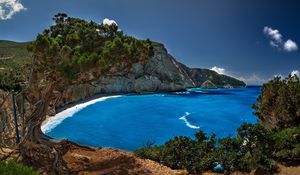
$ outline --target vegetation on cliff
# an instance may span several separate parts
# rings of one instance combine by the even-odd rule
[[[14,160],[10,160],[6,161],[1,161],[0,164],[0,174],[3,175],[37,175],[39,174],[31,169],[31,168],[21,164],[19,164]]]
[[[236,137],[227,136],[226,138],[216,139],[214,134],[208,136],[202,131],[197,132],[194,139],[182,136],[174,138],[164,144],[159,146],[150,144],[135,152],[139,156],[157,161],[172,168],[179,169],[186,169],[193,174],[199,174],[202,172],[212,170],[219,163],[224,169],[226,174],[237,171],[249,172],[253,170],[261,174],[270,174],[277,169],[276,161],[284,164],[299,163],[300,157],[300,132],[299,121],[297,117],[299,109],[299,97],[300,93],[299,89],[300,85],[298,77],[294,76],[290,76],[283,80],[277,77],[265,84],[262,89],[261,95],[258,99],[258,104],[254,105],[255,113],[260,119],[263,115],[263,120],[256,124],[243,124],[238,128]],[[270,130],[269,120],[274,120],[278,123],[272,123],[275,129]]]
[[[150,40],[138,40],[130,36],[124,35],[122,31],[118,30],[118,26],[114,23],[110,25],[99,24],[92,21],[89,22],[76,18],[69,17],[65,14],[57,14],[54,19],[55,25],[45,30],[43,34],[38,35],[35,41],[29,44],[28,50],[33,53],[33,57],[38,58],[34,64],[36,68],[37,68],[44,72],[55,72],[55,76],[60,75],[68,79],[83,78],[79,76],[82,75],[89,70],[92,76],[98,76],[113,67],[124,69],[133,63],[147,59],[153,55],[153,49]]]
[[[165,165],[175,169],[186,169],[193,174],[200,174],[201,172],[210,171],[218,164],[222,165],[226,174],[236,171],[249,172],[253,170],[260,172],[271,173],[272,171],[276,171],[276,161],[284,164],[295,163],[299,161],[300,157],[300,128],[298,127],[287,128],[276,131],[269,131],[259,124],[244,124],[236,131],[238,132],[237,137],[228,137],[220,139],[216,139],[214,134],[211,134],[208,138],[204,132],[200,131],[195,134],[195,139],[183,136],[173,138],[161,146],[150,145],[134,152],[139,156],[157,161]]]
[[[264,126],[270,129],[278,129],[288,127],[298,126],[300,122],[300,84],[299,77],[290,75],[284,79],[280,77],[275,77],[274,79],[263,85],[262,89],[262,93],[260,95],[258,99],[258,103],[253,106],[256,111],[256,115],[262,122]]]

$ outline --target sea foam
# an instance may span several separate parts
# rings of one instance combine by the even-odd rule
[[[76,113],[88,106],[94,104],[98,102],[104,101],[110,98],[116,98],[121,96],[119,95],[115,96],[110,96],[98,98],[87,102],[76,105],[60,112],[55,115],[55,116],[47,118],[42,124],[41,129],[43,133],[47,133],[49,132],[67,118],[71,117]]]
[[[189,128],[196,129],[200,129],[200,127],[195,125],[193,125],[188,121],[186,117],[190,115],[190,113],[189,112],[185,112],[185,113],[186,114],[179,118],[179,119],[184,121],[187,127],[188,126]]]

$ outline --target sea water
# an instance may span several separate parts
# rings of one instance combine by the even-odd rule
[[[159,145],[176,136],[188,136],[193,138],[193,134],[199,130],[204,130],[207,134],[214,133],[220,138],[228,135],[235,136],[237,128],[244,122],[255,123],[257,120],[253,113],[252,106],[255,103],[260,91],[260,87],[254,86],[245,88],[221,89],[209,89],[193,88],[185,92],[163,93],[143,95],[129,95],[106,97],[99,98],[86,103],[80,104],[59,113],[54,117],[45,122],[41,129],[49,136],[60,139],[65,138],[80,144],[101,147],[111,147],[131,151],[142,147],[147,143],[151,142]]]

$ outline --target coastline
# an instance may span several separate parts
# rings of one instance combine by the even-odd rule
[[[124,96],[138,95],[159,94],[177,92],[187,92],[189,91],[187,90],[191,88],[188,88],[187,89],[175,91],[165,91],[145,92],[140,92],[120,93],[107,93],[105,94],[101,93],[95,94],[91,96],[86,97],[86,98],[73,101],[61,106],[56,106],[55,109],[55,115],[47,116],[45,120],[42,123],[41,127],[43,132],[46,133],[48,132],[63,121],[65,119],[69,117],[71,117],[77,112],[88,106],[98,102],[103,101],[110,98],[114,98]],[[233,87],[235,88],[239,88],[241,87]],[[243,87],[242,88],[246,88],[247,86]],[[223,89],[221,88],[216,88],[219,89]]]
[[[91,96],[86,97],[86,98],[73,101],[62,106],[56,106],[55,109],[55,115],[47,116],[45,120],[42,123],[41,128],[43,132],[45,134],[61,123],[64,119],[71,117],[77,112],[78,112],[84,108],[95,103],[106,100],[106,99],[115,98],[123,96],[138,95],[144,95],[162,93],[169,93],[173,91],[160,91],[161,92],[148,92],[132,93],[134,92],[128,93],[119,93],[95,94]],[[175,92],[184,92],[188,90],[186,89],[184,90],[178,91],[174,91]]]
[[[56,114],[63,111],[67,109],[75,106],[79,104],[80,104],[93,100],[104,97],[115,96],[121,96],[140,95],[157,94],[163,93],[180,92],[186,92],[187,90],[186,88],[185,90],[171,91],[164,91],[146,92],[138,92],[120,93],[105,93],[107,94],[99,93],[95,94],[91,96],[86,97],[83,99],[76,100],[68,103],[62,106],[56,106],[55,108]]]
[[[51,116],[47,117],[45,121],[42,122],[41,129],[43,133],[45,133],[49,132],[67,118],[71,117],[76,113],[80,111],[90,105],[92,105],[98,102],[104,101],[111,98],[117,98],[122,96],[120,95],[111,95],[113,96],[108,96],[96,98],[96,99],[81,103],[68,108],[57,113],[53,116]]]

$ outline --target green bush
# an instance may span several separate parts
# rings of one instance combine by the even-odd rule
[[[284,79],[280,77],[275,77],[274,79],[263,85],[260,96],[258,98],[258,103],[253,106],[255,113],[260,120],[263,126],[269,129],[278,129],[296,126],[300,125],[300,84],[299,77],[290,75]]]
[[[277,169],[272,158],[272,154],[274,150],[274,142],[272,133],[264,128],[259,124],[243,124],[238,130],[237,137],[228,137],[220,139],[216,139],[215,134],[211,134],[208,138],[203,131],[198,131],[195,135],[195,139],[184,136],[175,137],[161,146],[153,145],[134,151],[139,156],[157,161],[165,165],[175,169],[186,169],[192,174],[200,174],[201,172],[213,170],[213,169],[218,163],[221,164],[224,169],[226,174],[236,171],[248,172],[259,169],[259,170],[269,172]]]
[[[6,162],[0,162],[0,175],[38,175],[38,173],[34,171],[30,168],[21,164],[19,164],[14,160],[10,160]]]
[[[300,157],[300,128],[298,127],[294,127],[290,128],[286,128],[276,132],[275,131],[273,135],[274,143],[274,150],[275,154],[274,156],[281,161],[298,161]]]

